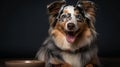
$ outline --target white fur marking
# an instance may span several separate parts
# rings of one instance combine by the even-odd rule
[[[63,54],[62,52],[63,58],[65,61],[66,62],[71,65],[73,66],[71,67],[81,67],[82,65],[81,61],[80,60],[80,54],[71,54],[63,52]]]
[[[65,24],[65,29],[68,30],[67,28],[67,24],[70,23],[74,23],[76,27],[75,30],[75,32],[78,28],[77,25],[77,21],[75,16],[74,13],[75,13],[74,8],[76,8],[72,6],[68,6],[63,9],[66,10],[71,14],[71,20],[67,21],[66,26]]]

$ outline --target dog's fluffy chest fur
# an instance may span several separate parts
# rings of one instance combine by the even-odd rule
[[[47,61],[48,61],[52,64],[58,64],[67,63],[71,65],[73,67],[82,67],[91,60],[91,59],[94,55],[94,53],[95,55],[97,51],[96,47],[91,47],[91,48],[86,50],[82,50],[76,53],[72,52],[67,51],[69,52],[61,50],[56,46],[55,45],[54,41],[50,38],[49,38],[45,41],[44,45],[43,45],[38,53],[38,59],[41,61],[46,62],[46,58],[48,58]]]
[[[80,54],[72,54],[63,52],[61,53],[63,58],[65,62],[72,65],[72,67],[81,67],[82,66]]]

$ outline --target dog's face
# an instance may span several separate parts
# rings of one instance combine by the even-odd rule
[[[57,46],[62,49],[67,50],[65,49],[73,50],[77,49],[86,45],[90,44],[90,42],[94,39],[92,38],[96,35],[94,27],[94,19],[95,15],[94,6],[93,2],[87,1],[83,1],[77,4],[75,7],[71,5],[68,5],[66,6],[64,1],[57,1],[53,3],[49,5],[48,4],[48,9],[50,16],[49,21],[51,26],[50,27],[50,35],[54,37],[53,38]]]

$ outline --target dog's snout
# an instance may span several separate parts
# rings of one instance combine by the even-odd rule
[[[67,26],[68,30],[73,30],[75,28],[75,24],[73,23],[68,23]]]

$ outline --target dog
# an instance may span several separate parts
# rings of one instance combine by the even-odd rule
[[[97,55],[97,51],[96,38],[97,33],[94,26],[95,21],[96,9],[94,2],[86,0],[79,0],[76,5],[76,6],[71,5],[67,5],[65,1],[55,1],[47,6],[49,17],[50,28],[49,29],[49,36],[41,46],[39,51],[38,52],[36,56],[37,56],[38,60],[45,62],[45,67],[55,67],[52,65],[62,64],[67,63],[68,64],[72,67],[98,67],[100,63],[99,64],[99,59]]]

